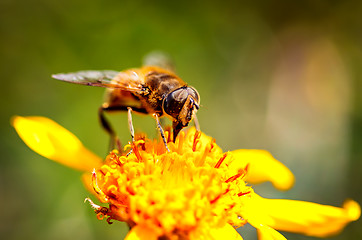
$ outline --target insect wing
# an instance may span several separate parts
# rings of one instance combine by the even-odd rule
[[[122,89],[128,91],[138,91],[142,89],[142,82],[136,77],[138,76],[134,71],[130,71],[130,73],[123,72],[119,72],[110,70],[98,71],[90,70],[88,71],[82,71],[71,73],[64,73],[56,74],[52,75],[52,78],[63,81],[73,83],[90,86],[104,87],[109,88],[115,88]]]
[[[73,83],[84,85],[103,87],[116,87],[114,83],[112,83],[112,79],[120,72],[108,70],[102,71],[95,71],[89,70],[91,71],[82,71],[71,73],[66,73],[54,74],[53,73],[52,78],[63,81]]]
[[[136,92],[134,91],[139,91],[143,90],[144,86],[144,81],[145,77],[141,69],[131,69],[121,72],[120,71],[114,79],[113,79],[112,83],[116,84],[118,86],[115,88],[119,88],[123,90]]]
[[[171,58],[171,56],[164,52],[160,51],[153,51],[144,56],[143,61],[143,66],[154,66],[162,68],[174,73],[175,71],[175,67]]]

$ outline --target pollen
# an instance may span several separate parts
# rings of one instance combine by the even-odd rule
[[[162,141],[152,140],[142,137],[136,137],[136,141],[125,147],[131,152],[127,155],[119,155],[116,151],[110,152],[102,166],[94,171],[92,183],[94,191],[99,200],[109,207],[94,207],[99,219],[106,218],[108,222],[115,220],[127,222],[131,228],[136,226],[153,229],[157,236],[172,239],[177,235],[180,239],[189,238],[191,234],[203,234],[211,229],[221,227],[227,223],[235,227],[241,227],[247,222],[238,215],[244,198],[249,198],[253,191],[251,187],[247,186],[243,179],[246,174],[247,167],[239,169],[236,174],[229,174],[228,167],[234,160],[231,152],[223,153],[213,139],[191,128],[187,133],[181,132],[174,142],[168,142],[169,153],[165,148]]]

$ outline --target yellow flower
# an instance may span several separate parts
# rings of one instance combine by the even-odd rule
[[[280,190],[288,190],[294,184],[294,176],[286,167],[273,158],[271,154],[263,150],[239,150],[223,153],[212,138],[191,128],[187,133],[181,132],[175,143],[168,142],[170,152],[166,151],[162,141],[152,140],[138,136],[136,141],[126,146],[131,153],[127,155],[119,155],[117,151],[110,152],[104,162],[85,148],[75,136],[51,120],[40,117],[15,117],[12,122],[19,135],[30,148],[42,155],[53,160],[85,172],[83,178],[86,185],[105,207],[94,204],[92,200],[86,199],[95,210],[99,219],[106,218],[109,223],[114,220],[127,222],[131,229],[126,238],[127,240],[146,239],[242,239],[235,229],[248,223],[257,228],[259,239],[285,239],[277,230],[294,232],[312,236],[324,237],[340,232],[346,224],[359,218],[360,214],[360,205],[352,200],[347,200],[342,208],[301,201],[278,199],[266,199],[256,194],[247,183],[258,183],[269,181]]]

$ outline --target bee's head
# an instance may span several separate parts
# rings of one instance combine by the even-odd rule
[[[193,87],[184,86],[173,91],[167,94],[163,101],[163,110],[165,113],[173,118],[174,123],[176,122],[182,128],[187,126],[192,119],[194,113],[199,109],[199,105],[200,99],[198,92]]]

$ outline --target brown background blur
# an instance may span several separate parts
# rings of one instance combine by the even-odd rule
[[[215,138],[224,151],[242,148],[260,148],[268,150],[296,174],[296,186],[291,190],[281,194],[268,183],[254,188],[264,197],[298,199],[340,206],[344,199],[351,197],[362,204],[362,66],[362,1],[356,1],[273,1],[245,2],[240,1],[196,2],[151,1],[17,0],[0,0],[0,29],[1,117],[0,204],[1,208],[0,239],[21,239],[123,239],[128,228],[119,222],[111,225],[98,221],[89,206],[82,202],[88,195],[79,180],[80,174],[48,160],[34,153],[23,144],[9,124],[12,115],[40,115],[50,117],[77,135],[87,147],[101,156],[106,154],[108,138],[99,126],[96,111],[102,100],[103,89],[66,84],[49,78],[52,73],[94,69],[108,69],[119,70],[140,66],[144,55],[153,50],[165,51],[171,55],[179,75],[200,92],[202,107],[198,115],[202,130]],[[151,117],[134,116],[135,129],[156,136],[155,123]],[[350,224],[342,234],[330,239],[362,239],[362,227],[360,221]],[[110,116],[124,142],[129,141],[126,114]],[[255,239],[255,232],[250,226],[239,230],[245,239]],[[288,239],[313,239],[308,237],[285,233]]]

